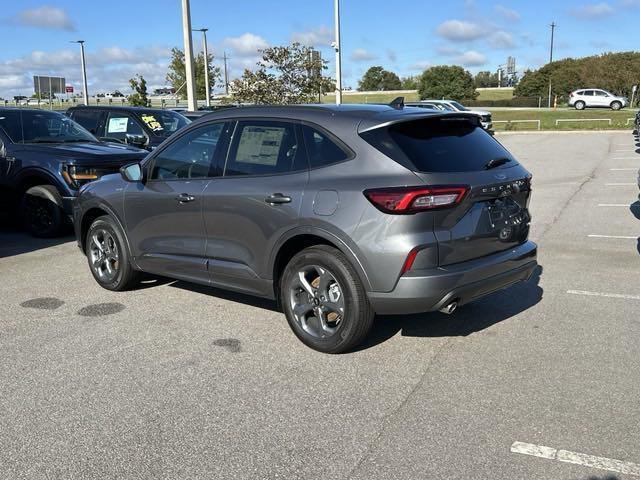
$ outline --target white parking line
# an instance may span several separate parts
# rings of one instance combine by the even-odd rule
[[[586,296],[603,297],[607,298],[611,298],[631,300],[640,300],[640,296],[636,295],[619,294],[613,293],[596,292],[577,290],[567,290],[567,294]]]
[[[640,464],[602,457],[585,454],[549,447],[515,441],[510,448],[511,452],[568,463],[614,472],[630,475],[640,476]]]
[[[628,239],[637,240],[638,237],[632,236],[619,236],[607,235],[589,234],[588,237],[591,238],[595,238],[616,239]]]
[[[639,184],[630,182],[628,183],[605,183],[605,186],[636,186]]]
[[[626,204],[598,204],[598,207],[630,207],[630,205]]]
[[[636,160],[640,158],[640,157],[611,157],[610,160]]]
[[[611,168],[608,170],[613,171],[636,171],[639,169],[635,167],[630,167],[632,168]]]

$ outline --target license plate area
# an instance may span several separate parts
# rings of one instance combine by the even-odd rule
[[[523,241],[527,238],[529,225],[531,218],[528,209],[521,206],[512,197],[504,197],[490,201],[487,207],[488,215],[492,230],[494,231],[501,242],[506,242]]]

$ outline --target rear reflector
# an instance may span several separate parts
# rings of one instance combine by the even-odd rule
[[[404,214],[449,207],[459,204],[470,188],[466,186],[438,186],[436,187],[407,187],[375,189],[365,191],[364,194],[373,205],[380,210],[386,213]]]
[[[420,247],[416,247],[410,251],[404,263],[400,273],[400,276],[404,275],[405,273],[411,269],[419,251],[420,251]]]

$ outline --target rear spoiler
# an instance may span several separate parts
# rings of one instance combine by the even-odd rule
[[[404,102],[405,98],[404,96],[400,96],[398,97],[397,97],[388,104],[391,107],[396,109],[400,109],[404,108],[405,104]]]
[[[434,119],[461,120],[466,120],[476,126],[481,127],[480,118],[477,114],[462,112],[437,111],[421,112],[417,113],[405,111],[403,112],[393,112],[393,117],[388,120],[384,119],[384,115],[379,115],[372,118],[363,119],[358,126],[358,133],[362,133],[402,123],[421,120]]]

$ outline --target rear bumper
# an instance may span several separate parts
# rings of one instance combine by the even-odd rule
[[[518,282],[527,280],[537,267],[537,245],[532,242],[527,242],[513,249],[486,257],[442,268],[414,271],[401,277],[392,292],[368,292],[369,299],[377,314],[411,314],[438,310],[454,300],[460,305],[470,302],[478,298],[508,287]]]

